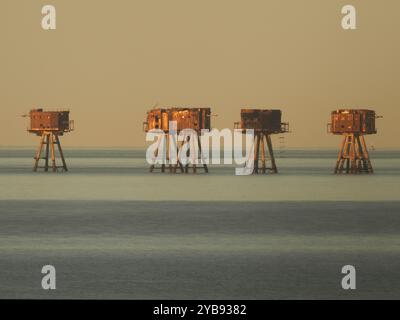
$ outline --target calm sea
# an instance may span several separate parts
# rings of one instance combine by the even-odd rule
[[[65,150],[66,157],[70,172],[56,175],[49,173],[32,173],[34,149],[0,149],[0,199],[7,200],[49,199],[56,200],[135,200],[158,201],[162,200],[215,201],[320,201],[328,200],[371,201],[399,200],[400,170],[400,151],[376,151],[371,153],[375,175],[337,176],[332,174],[337,155],[335,150],[321,151],[293,150],[277,154],[278,175],[261,176],[235,176],[235,166],[211,166],[209,175],[188,175],[150,174],[145,159],[145,150],[116,149],[100,150]]]
[[[375,151],[371,153],[375,175],[337,176],[332,174],[337,151],[289,150],[277,154],[278,175],[256,176],[234,176],[234,166],[211,166],[209,174],[188,175],[150,174],[144,159],[145,150],[89,149],[65,149],[70,172],[57,174],[31,172],[34,149],[1,148],[0,153],[0,298],[36,298],[237,299],[328,299],[333,298],[356,299],[400,298],[400,151]],[[57,272],[57,288],[54,292],[41,289],[41,267],[48,264],[55,265]],[[349,264],[355,266],[357,273],[357,290],[346,291],[341,288],[341,267]]]

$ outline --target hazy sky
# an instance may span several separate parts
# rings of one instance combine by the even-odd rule
[[[400,0],[353,0],[341,1],[302,0],[100,0],[0,0],[0,7],[0,145],[33,146],[39,141],[26,132],[27,120],[19,116],[34,107],[69,108],[77,130],[63,138],[64,146],[144,146],[145,142],[142,126],[147,110],[157,103],[161,106],[210,106],[217,116],[212,118],[212,126],[219,128],[233,127],[233,122],[238,121],[241,107],[278,108],[283,109],[284,120],[289,121],[292,133],[286,135],[286,147],[336,147],[339,143],[339,137],[326,134],[326,127],[331,110],[343,107],[366,107],[374,109],[385,118],[378,120],[378,135],[368,137],[368,144],[372,143],[378,148],[400,148]],[[346,31],[341,28],[341,7],[346,4],[354,4],[357,10],[357,31]],[[56,5],[57,13],[57,30],[45,31],[41,28],[41,7],[46,4]]]

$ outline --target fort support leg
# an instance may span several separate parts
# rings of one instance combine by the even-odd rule
[[[352,173],[352,140],[352,136],[349,136],[348,141],[347,161],[346,165],[346,169],[347,173]]]
[[[157,160],[159,152],[161,142],[163,138],[162,136],[158,136],[157,140],[157,144],[155,150],[154,149],[153,159],[152,157],[153,164],[151,164],[150,168],[150,172],[153,172],[155,168],[155,164],[154,164]]]
[[[183,165],[180,160],[179,155],[180,157],[179,150],[182,150],[182,147],[185,142],[183,141],[181,141],[180,146],[177,146],[177,160],[176,169],[178,165],[181,171],[181,173],[184,173],[185,171]],[[175,171],[176,173],[176,170]]]
[[[362,142],[361,143],[362,135],[361,138],[357,134],[356,139],[356,146],[358,167],[358,172],[361,173],[370,173],[370,172],[367,159],[368,157],[368,155],[366,155]]]
[[[44,132],[41,137],[40,143],[37,151],[35,157],[35,162],[33,170],[35,172],[37,171],[43,148],[43,146],[46,135]]]
[[[56,158],[56,154],[55,145],[57,145],[59,153],[60,158],[62,162],[62,167],[64,171],[68,171],[68,170],[61,145],[60,140],[58,136],[58,133],[50,131],[46,131],[42,133],[40,142],[39,147],[36,153],[35,158],[35,162],[33,170],[35,172],[40,168],[44,169],[44,172],[48,172],[51,166],[52,172],[57,172]],[[39,162],[42,158],[44,161],[44,166],[39,168]],[[43,158],[42,156],[43,150],[45,144],[45,153]],[[51,165],[50,164],[50,157],[51,159]]]
[[[344,172],[348,174],[373,173],[373,171],[365,141],[364,137],[352,133],[350,134],[345,134],[339,152],[339,154],[334,173],[339,174]]]
[[[179,150],[181,150],[182,146],[184,143],[185,142],[181,142],[179,147],[177,143],[176,150],[176,158],[177,156],[176,164],[174,166],[173,173],[176,173],[177,169],[178,165],[181,171],[181,173],[184,173],[184,168],[182,164],[179,159]]]
[[[360,172],[365,173],[370,173],[370,172],[367,159],[368,157],[365,152],[364,147],[361,141],[362,137],[360,138],[358,135],[357,139],[357,143],[359,147],[359,158],[360,158],[359,162],[359,166]]]
[[[355,147],[355,154],[356,172],[358,173],[362,173],[363,171],[362,161],[363,157],[362,151],[362,147],[359,140],[359,136],[355,136],[355,141],[354,139]]]
[[[342,149],[340,153],[341,158],[340,161],[338,173],[340,173],[340,174],[344,172],[349,173],[350,171],[350,163],[351,135],[347,134],[346,134],[344,138],[344,144]]]
[[[50,145],[51,151],[52,167],[52,171],[55,172],[57,171],[55,156],[54,138],[54,137],[52,133],[50,135]]]
[[[351,170],[350,168],[351,173],[355,174],[358,173],[357,171],[356,154],[357,156],[356,152],[355,141],[355,137],[353,134],[352,136],[350,148],[350,156]]]
[[[172,169],[172,173],[176,173],[178,165],[179,165],[178,144],[177,140],[176,142],[175,140],[172,147],[172,140],[171,142],[171,148],[173,148],[174,152],[174,154],[172,155],[175,159]]]
[[[334,173],[336,174],[340,172],[340,166],[342,165],[342,161],[343,157],[344,148],[347,138],[347,136],[344,136],[342,139],[342,141],[339,152],[335,168]]]
[[[179,165],[180,172],[188,174],[190,172],[197,173],[198,169],[204,168],[205,173],[208,173],[208,168],[201,147],[201,140],[199,136],[196,138],[193,136],[187,136],[184,141],[177,141],[167,134],[163,139],[162,145],[159,137],[155,149],[153,157],[153,163],[150,167],[150,172],[153,172],[157,167],[158,169],[157,163],[162,151],[162,159],[167,161],[166,163],[162,163],[160,167],[162,173],[169,171],[171,173],[176,173]],[[182,155],[180,152],[186,152],[185,157],[191,160],[183,165],[180,159]],[[187,150],[182,147],[187,143]],[[203,166],[198,166],[199,162]]]
[[[343,173],[345,169],[344,168],[345,165],[348,160],[348,140],[349,138],[347,134],[344,138],[344,143],[341,154],[341,158],[340,162],[339,169],[338,173]]]
[[[346,170],[347,175],[350,171],[350,157],[351,139],[351,135],[348,135],[347,137],[345,149],[345,153],[346,169]]]
[[[368,170],[367,171],[368,173],[372,173],[374,172],[373,169],[370,159],[367,147],[365,141],[364,136],[361,136],[361,141],[363,146],[364,154],[365,162],[366,160]]]
[[[255,137],[254,161],[254,166],[253,173],[258,174],[259,162],[259,156],[260,142],[260,138],[261,134],[259,133],[257,133]]]
[[[267,144],[270,156],[271,162],[271,173],[278,173],[278,172],[274,156],[272,144],[271,137],[268,133],[266,136],[266,138]]]
[[[254,141],[251,153],[254,153],[254,163],[253,174],[261,173],[265,174],[268,169],[269,169],[269,173],[278,173],[278,171],[275,160],[272,143],[271,137],[269,134],[261,132],[262,133],[256,133],[254,137]],[[271,168],[270,168],[267,168],[266,164],[267,160],[266,153],[266,148],[267,146],[270,162],[271,160]],[[258,166],[261,160],[261,168]],[[261,150],[261,155],[259,154]],[[265,138],[265,143],[264,141]]]
[[[45,159],[45,166],[44,168],[45,172],[48,172],[49,166],[49,155],[50,139],[50,135],[48,134],[47,133],[46,138],[45,145],[46,143]]]
[[[167,154],[166,153],[166,149],[167,141],[168,139],[166,135],[163,135],[161,145],[162,143],[162,147],[161,162],[162,160],[161,168],[161,172],[164,173],[165,171],[166,165],[165,163]]]
[[[166,159],[168,163],[168,167],[169,173],[172,173],[172,166],[171,161],[170,150],[171,144],[170,137],[171,136],[167,135],[166,140]]]
[[[201,145],[201,140],[199,135],[198,137],[198,144],[199,148],[200,156],[203,166],[203,167],[205,171],[205,173],[208,173],[208,169],[205,158],[204,157],[204,156]]]
[[[186,152],[186,163],[184,168],[185,169],[184,172],[186,174],[190,173],[189,172],[189,161],[187,160],[190,156],[190,149],[191,148],[189,146],[188,148]],[[186,141],[182,143],[181,149],[182,147],[182,146],[186,143],[190,146],[190,136],[189,135],[186,139]]]
[[[266,172],[266,165],[265,148],[265,142],[264,140],[265,136],[263,133],[261,136],[261,153],[262,169],[262,173],[265,174]]]
[[[66,173],[68,170],[65,159],[63,153],[59,138],[57,134],[53,135],[55,136],[56,144],[57,142],[58,149],[63,166],[63,169]]]
[[[184,167],[184,173],[187,174],[189,173],[189,163],[187,162]],[[186,157],[189,157],[189,152],[191,151],[187,150],[186,153]]]
[[[196,148],[197,139],[193,139],[195,138],[192,136],[189,141],[191,150],[190,153],[190,155],[192,163],[192,167],[193,173],[197,173],[197,161],[199,154],[197,146]]]

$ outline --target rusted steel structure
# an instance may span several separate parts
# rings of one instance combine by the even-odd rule
[[[33,109],[29,112],[30,124],[28,130],[28,132],[35,134],[40,137],[40,143],[34,159],[35,159],[33,170],[35,172],[39,169],[43,169],[47,172],[51,168],[52,172],[57,172],[59,168],[64,171],[68,171],[61,145],[59,137],[74,129],[74,122],[69,119],[69,110],[51,111],[45,111],[39,108],[40,109]],[[57,146],[62,164],[61,166],[56,166],[56,156],[55,145]],[[40,168],[39,164],[40,160],[44,160],[44,166]],[[43,152],[45,148],[44,156],[42,156]],[[51,158],[51,164],[48,163]]]
[[[272,145],[271,135],[276,134],[285,133],[289,131],[289,124],[286,122],[281,122],[282,114],[281,110],[273,109],[241,109],[241,121],[235,123],[235,129],[241,129],[245,134],[247,129],[254,129],[254,163],[253,174],[264,173],[278,173]],[[267,168],[267,161],[270,161],[271,166]]]
[[[375,111],[364,109],[340,109],[331,112],[331,123],[328,124],[328,132],[337,135],[341,135],[343,136],[334,172],[335,174],[339,174],[343,173],[350,174],[373,173],[373,170],[364,136],[365,135],[376,134],[377,132],[375,125],[375,121],[377,117]]]
[[[166,163],[162,163],[160,168],[162,172],[166,172],[167,165],[170,173],[177,173],[178,166],[181,173],[189,173],[191,168],[193,173],[197,173],[197,169],[202,167],[205,173],[208,173],[208,168],[203,156],[200,138],[201,130],[206,129],[210,130],[211,124],[211,108],[180,108],[174,107],[172,108],[161,108],[153,109],[147,112],[147,118],[143,125],[144,131],[147,132],[151,130],[159,130],[164,134],[162,139],[158,139],[158,144],[153,157],[157,157],[159,152],[163,149],[166,153]],[[202,166],[198,167],[195,163],[183,165],[178,157],[171,162],[170,154],[176,155],[184,143],[198,143],[198,154],[194,155],[190,155],[190,150],[187,151],[186,156],[199,159]],[[187,136],[185,141],[176,142],[170,138],[174,134],[178,135],[183,131],[188,129],[196,132],[196,137]],[[152,172],[157,168],[153,163],[150,167],[150,172]],[[177,128],[171,128],[171,122],[175,122]]]

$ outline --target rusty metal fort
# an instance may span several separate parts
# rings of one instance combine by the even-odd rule
[[[364,135],[376,134],[375,120],[377,117],[375,111],[363,109],[342,109],[331,112],[331,123],[328,124],[328,131],[334,134],[343,136],[336,165],[334,171],[335,174],[340,173],[354,174],[367,173],[373,173],[372,165],[369,157],[369,153],[365,142]]]
[[[33,170],[35,172],[39,169],[43,169],[47,172],[51,166],[52,171],[53,172],[57,172],[59,168],[63,171],[68,171],[61,145],[59,137],[73,130],[74,128],[74,122],[69,119],[69,110],[49,111],[45,111],[41,108],[30,110],[29,116],[30,120],[30,125],[27,132],[33,133],[40,137],[40,141],[38,149],[35,156],[35,160]],[[55,145],[57,146],[62,165],[58,166],[56,163],[56,154]],[[39,165],[40,160],[44,160],[44,166]],[[49,157],[51,157],[51,165],[49,163]],[[44,150],[44,157],[42,155]]]
[[[147,132],[155,129],[160,130],[168,135],[165,135],[166,139],[159,139],[155,153],[156,157],[161,148],[166,150],[167,159],[170,163],[168,166],[170,173],[177,173],[178,166],[181,173],[188,173],[191,168],[192,173],[197,173],[198,166],[193,162],[190,169],[189,164],[183,165],[177,157],[174,161],[169,160],[172,148],[176,150],[180,148],[186,143],[198,143],[199,148],[198,155],[190,155],[189,149],[187,152],[187,156],[200,158],[201,168],[203,168],[204,172],[208,173],[208,168],[203,156],[202,148],[200,138],[200,131],[206,129],[210,130],[211,126],[211,108],[170,108],[166,109],[152,109],[147,114],[147,119],[144,123],[144,130]],[[182,141],[178,144],[167,134],[172,130],[178,134],[185,129],[190,129],[197,133],[195,137],[187,136],[186,141]],[[161,164],[161,172],[166,172],[166,164]],[[177,127],[175,128],[170,128],[171,122],[175,122]],[[156,169],[155,165],[151,165],[150,172],[152,172]],[[165,146],[160,144],[165,142]],[[197,139],[197,141],[192,140]]]
[[[328,132],[343,136],[334,172],[336,174],[360,174],[364,173],[371,174],[373,170],[364,136],[377,133],[374,121],[379,118],[373,110],[363,109],[339,109],[331,112],[331,121],[328,125]],[[199,169],[203,169],[206,174],[209,170],[204,160],[199,132],[204,129],[211,130],[211,108],[182,108],[174,107],[152,109],[147,112],[146,120],[143,124],[144,131],[148,132],[155,129],[168,134],[172,130],[178,133],[186,129],[190,129],[197,133],[198,144],[199,148],[197,156],[200,160],[200,167],[193,163],[184,165],[177,159],[173,163],[163,164],[158,168],[154,165],[150,165],[150,173],[159,168],[161,172],[178,173],[197,173]],[[33,170],[42,169],[46,172],[68,171],[59,137],[74,130],[74,121],[69,119],[69,110],[45,110],[39,108],[31,110],[29,114],[30,122],[28,132],[35,134],[41,138],[35,157]],[[241,109],[241,121],[234,124],[235,129],[241,129],[244,134],[247,129],[254,129],[254,161],[253,174],[278,173],[272,142],[271,135],[289,132],[289,124],[281,121],[283,111],[275,109]],[[185,143],[196,143],[188,137],[178,145],[169,139],[169,135],[166,135],[165,144],[168,156],[172,147],[178,149]],[[56,145],[61,165],[56,164]],[[154,152],[155,157],[162,146],[157,146]],[[169,128],[171,121],[176,123],[176,128]],[[40,160],[44,160],[44,165],[40,166]]]
[[[254,159],[253,174],[264,173],[278,173],[272,144],[271,135],[274,134],[284,133],[289,131],[289,124],[281,121],[282,114],[281,110],[250,109],[241,109],[241,122],[235,122],[235,128],[242,129],[243,134],[249,129],[254,130]],[[270,162],[270,167],[265,166],[268,159]],[[266,148],[267,150],[268,157],[266,157]],[[260,160],[261,162],[261,169],[260,166]]]

